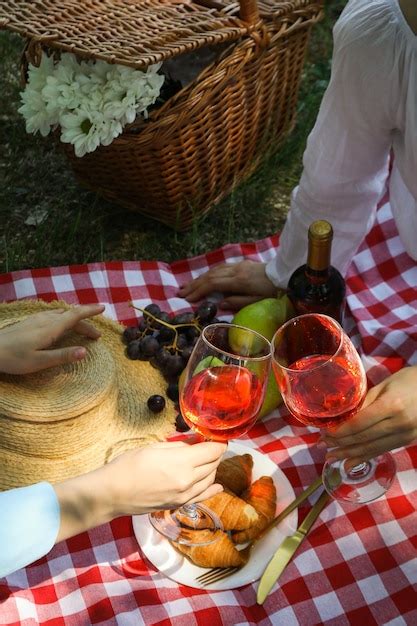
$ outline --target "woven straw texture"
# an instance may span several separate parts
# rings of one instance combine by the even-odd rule
[[[92,341],[74,333],[69,334],[59,345],[84,345],[87,349],[87,357],[79,362],[25,376],[0,375],[0,490],[45,480],[55,482],[99,467],[125,450],[165,439],[174,429],[175,407],[169,400],[163,412],[156,414],[150,413],[146,403],[149,396],[156,393],[165,395],[166,384],[159,373],[146,362],[129,360],[125,355],[121,334],[123,327],[99,315],[92,321],[102,334],[100,341]],[[0,304],[0,328],[26,317],[30,314],[53,307],[69,308],[63,301],[49,304],[38,301],[22,301],[9,304]]]
[[[30,38],[26,53],[29,61],[37,63],[40,49],[73,51],[81,57],[101,59],[137,67],[141,67],[207,46],[219,48],[219,57],[192,82],[151,113],[148,120],[130,126],[107,147],[101,146],[93,153],[77,159],[70,144],[63,148],[80,183],[109,200],[160,221],[178,230],[185,230],[253,172],[268,152],[277,148],[294,123],[299,84],[310,28],[321,17],[322,1],[303,0],[282,2],[243,0],[239,3],[214,0],[184,1],[129,0],[91,0],[81,3],[65,0],[58,5],[52,0],[36,2],[9,0],[0,0],[0,25]]]

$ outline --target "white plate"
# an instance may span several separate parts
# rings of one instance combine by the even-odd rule
[[[227,590],[237,588],[259,579],[272,556],[285,537],[295,532],[298,518],[296,509],[276,528],[271,529],[268,533],[255,547],[252,552],[248,563],[239,571],[223,580],[205,587],[196,581],[196,577],[207,571],[207,569],[196,566],[173,548],[167,539],[154,530],[146,515],[133,516],[133,529],[138,542],[144,554],[157,569],[169,578],[181,584],[196,588],[216,590]],[[285,508],[295,497],[294,492],[290,483],[282,471],[266,456],[246,446],[233,442],[229,442],[225,458],[238,454],[250,453],[253,458],[253,481],[265,475],[271,475],[277,491],[277,513]]]

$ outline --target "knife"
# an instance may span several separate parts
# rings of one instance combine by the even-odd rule
[[[306,536],[330,498],[329,494],[324,489],[319,498],[298,528],[294,534],[285,538],[268,564],[260,580],[257,592],[257,603],[262,605],[270,591],[277,580]]]

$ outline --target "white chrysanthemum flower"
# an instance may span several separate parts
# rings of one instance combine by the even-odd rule
[[[71,143],[74,147],[76,156],[80,157],[84,156],[87,152],[92,152],[99,146],[99,138],[92,120],[92,114],[82,109],[80,109],[75,112],[69,113],[62,116],[60,121],[61,125],[61,141],[65,143]]]
[[[21,97],[23,103],[19,110],[25,118],[27,132],[40,132],[45,137],[56,124],[61,125],[61,141],[74,145],[75,154],[80,157],[95,150],[99,145],[109,145],[122,131],[125,124],[133,122],[140,113],[146,118],[148,107],[154,103],[158,96],[165,77],[157,73],[161,64],[152,65],[145,71],[137,70],[133,68],[92,60],[78,62],[74,54],[64,53],[55,65],[52,58],[43,53],[39,69],[30,65],[28,83]]]
[[[62,53],[60,60],[55,66],[54,75],[60,84],[66,85],[71,85],[74,81],[74,77],[79,70],[80,66],[74,54],[68,53]]]
[[[41,59],[39,67],[29,64],[28,69],[28,73],[27,86],[31,89],[41,91],[46,83],[47,77],[53,74],[54,70],[54,62],[53,58],[43,53]]]
[[[70,143],[74,146],[74,150],[77,157],[83,157],[86,153],[93,152],[100,144],[109,145],[113,140],[117,136],[122,132],[122,125],[117,121],[106,118],[102,113],[90,111],[86,109],[78,109],[77,111],[62,116],[61,121],[61,140],[65,143]]]
[[[74,81],[68,84],[60,82],[55,75],[47,78],[47,83],[41,92],[46,104],[47,110],[54,114],[57,110],[59,116],[67,111],[75,109],[80,105],[80,87],[77,81]]]
[[[41,94],[36,90],[26,88],[24,92],[21,95],[22,106],[17,110],[24,116],[26,123],[26,132],[36,134],[38,131],[44,137],[48,135],[52,126],[59,122],[57,115],[52,115],[47,109]]]
[[[137,112],[137,103],[135,97],[132,95],[127,95],[120,100],[117,98],[104,104],[104,113],[109,118],[113,118],[120,121],[122,124],[131,123],[135,120]]]
[[[113,140],[123,132],[123,126],[119,120],[111,119],[107,119],[103,124],[101,134],[101,143],[106,146],[110,144]]]

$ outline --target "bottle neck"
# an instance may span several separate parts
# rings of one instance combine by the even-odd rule
[[[310,236],[308,244],[307,268],[309,272],[321,275],[326,275],[330,269],[331,261],[331,238],[318,240],[311,237]]]

